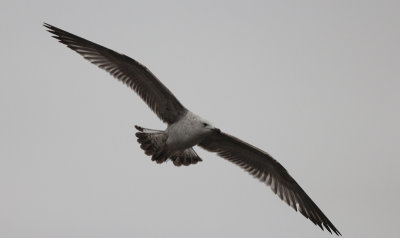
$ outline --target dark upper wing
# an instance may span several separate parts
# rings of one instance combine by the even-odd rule
[[[44,25],[53,36],[55,38],[75,51],[94,64],[110,73],[110,74],[130,87],[138,94],[157,115],[160,119],[169,124],[171,124],[178,120],[185,114],[187,110],[167,88],[144,66],[135,60],[104,47],[67,32],[51,25],[45,23]]]
[[[276,194],[283,200],[297,211],[297,209],[307,218],[311,220],[315,224],[322,228],[324,227],[330,232],[332,231],[338,235],[342,235],[335,227],[312,200],[289,174],[283,166],[269,155],[253,146],[230,135],[220,132],[222,133],[214,133],[209,136],[201,143],[199,145],[208,151],[215,152],[220,156],[240,166],[257,178],[269,185],[275,194]]]

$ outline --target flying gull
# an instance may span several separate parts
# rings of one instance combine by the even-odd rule
[[[92,63],[105,70],[135,91],[161,120],[168,125],[165,131],[148,129],[135,126],[138,131],[136,135],[140,144],[146,155],[150,156],[153,161],[160,163],[171,160],[175,166],[195,164],[202,160],[194,150],[193,146],[197,145],[208,151],[216,153],[221,157],[235,163],[266,184],[271,187],[272,191],[295,210],[299,212],[323,229],[327,229],[330,233],[341,234],[307,194],[289,174],[284,167],[267,153],[241,140],[222,131],[184,107],[162,82],[143,65],[129,57],[77,36],[44,22],[44,25],[54,38],[79,54]]]

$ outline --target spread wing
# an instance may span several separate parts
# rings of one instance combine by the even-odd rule
[[[211,152],[215,152],[220,156],[238,165],[263,182],[270,186],[274,193],[276,194],[289,205],[297,211],[298,210],[307,218],[311,220],[315,224],[319,226],[323,229],[325,228],[332,233],[332,231],[338,235],[342,235],[340,233],[330,221],[306,193],[288,173],[285,168],[268,154],[257,148],[232,136],[222,132],[218,133],[214,133],[209,136],[201,143],[199,145],[203,148]]]
[[[51,25],[45,23],[44,25],[53,36],[68,47],[81,55],[92,63],[105,70],[113,76],[133,89],[157,115],[160,119],[169,124],[173,123],[180,119],[186,112],[187,110],[167,88],[144,66],[135,60],[125,55],[121,54],[97,44],[67,32]]]

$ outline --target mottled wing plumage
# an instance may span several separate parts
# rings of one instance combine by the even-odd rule
[[[44,24],[50,33],[55,34],[52,36],[68,47],[81,55],[87,60],[110,73],[110,74],[130,87],[136,92],[157,115],[160,119],[169,124],[171,124],[179,120],[187,111],[185,108],[169,90],[144,66],[135,60],[130,58],[129,57],[77,36],[58,28],[48,24]]]
[[[307,218],[311,220],[315,224],[319,226],[323,229],[326,228],[329,232],[333,232],[338,235],[342,235],[312,200],[289,174],[283,166],[269,155],[261,150],[228,134],[220,132],[222,133],[214,133],[207,137],[200,145],[203,148],[211,152],[215,152],[220,156],[238,165],[263,182],[270,186],[274,193],[276,194],[289,205],[297,211],[298,210]]]

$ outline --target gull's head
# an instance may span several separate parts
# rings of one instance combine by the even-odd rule
[[[207,134],[214,132],[220,133],[221,131],[208,121],[202,118],[201,117],[190,112],[188,112],[185,120],[189,122],[190,126],[194,129],[199,133],[204,135]]]
[[[212,132],[216,132],[220,133],[220,129],[217,128],[209,122],[203,119],[200,119],[197,124],[197,127],[203,131],[210,132],[210,133]]]

